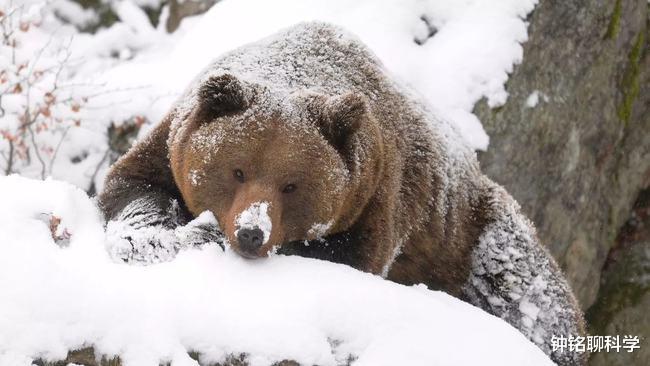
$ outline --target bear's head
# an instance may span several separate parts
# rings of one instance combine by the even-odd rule
[[[314,239],[349,229],[361,214],[376,190],[382,164],[381,160],[383,146],[379,126],[369,109],[366,98],[362,95],[344,92],[339,95],[326,95],[307,90],[275,91],[270,87],[246,81],[229,74],[222,74],[205,79],[193,94],[192,103],[179,106],[168,141],[172,171],[186,206],[194,216],[208,210],[214,214],[233,248],[245,258],[261,257],[289,242]]]

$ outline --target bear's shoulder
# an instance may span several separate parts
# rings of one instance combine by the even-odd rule
[[[377,87],[370,84],[385,80],[383,68],[378,58],[353,34],[337,26],[322,22],[305,22],[294,25],[266,38],[235,49],[217,58],[201,72],[195,83],[200,84],[214,75],[229,73],[246,80],[271,87],[276,93],[282,90],[293,91],[300,89],[308,89],[336,96],[343,91],[369,90]]]

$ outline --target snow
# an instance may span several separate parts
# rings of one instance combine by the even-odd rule
[[[272,222],[268,212],[270,204],[267,202],[254,202],[236,217],[235,221],[237,229],[234,233],[236,237],[240,229],[250,229],[259,228],[263,233],[264,237],[262,245],[267,243],[270,237],[272,226]]]
[[[80,33],[74,25],[83,25],[94,18],[76,4],[66,0],[53,1],[27,0],[22,1],[0,0],[0,8],[6,15],[0,19],[9,36],[0,45],[0,108],[0,171],[35,177],[50,176],[68,181],[87,190],[101,188],[101,181],[109,162],[106,130],[111,123],[118,125],[127,120],[143,116],[148,108],[147,104],[132,105],[124,109],[117,107],[142,90],[142,86],[129,86],[116,82],[109,85],[100,77],[117,65],[122,65],[135,54],[153,52],[154,45],[163,44],[174,38],[150,27],[148,31],[141,21],[140,28],[130,26],[137,23],[138,16],[127,17],[129,9],[120,13],[129,23],[119,22],[107,29],[99,29],[96,34]],[[21,119],[28,115],[33,118],[33,138],[21,125]],[[10,140],[15,144],[13,164],[9,167]],[[74,18],[72,25],[61,22],[55,14],[65,19]],[[139,12],[142,21],[143,10],[130,8],[132,12]]]
[[[148,366],[170,361],[172,366],[197,365],[187,354],[188,350],[200,352],[203,362],[218,362],[229,354],[248,353],[250,365],[268,365],[283,359],[294,359],[302,364],[337,365],[354,356],[353,365],[541,365],[553,365],[546,356],[514,328],[497,318],[441,292],[429,291],[423,286],[402,286],[342,265],[298,257],[273,256],[262,261],[245,260],[227,249],[224,253],[217,245],[184,248],[172,261],[149,266],[134,266],[112,261],[104,246],[105,237],[99,212],[83,191],[66,183],[52,180],[38,181],[16,176],[0,177],[0,249],[3,254],[0,258],[0,365],[30,365],[36,356],[51,360],[64,358],[68,350],[92,345],[101,353],[120,356],[126,366]],[[37,217],[44,213],[60,217],[60,224],[71,234],[68,247],[60,247],[54,243],[48,225]],[[211,224],[215,218],[207,213],[197,218],[197,224]]]
[[[116,260],[120,259],[126,262],[143,263],[156,263],[171,260],[178,249],[178,244],[173,230],[160,225],[143,226],[136,229],[126,220],[108,222],[106,230],[108,236],[107,245],[107,249],[112,258]],[[154,237],[156,242],[151,242]]]
[[[539,100],[539,92],[536,90],[529,95],[526,100],[526,106],[530,108],[534,108],[538,104]]]
[[[165,216],[169,217],[173,224],[161,219],[156,209],[156,203],[146,196],[133,201],[122,210],[117,220],[111,220],[106,225],[106,234],[105,247],[111,258],[116,261],[142,265],[171,261],[179,251],[185,248],[192,247],[210,242],[224,247],[227,243],[218,226],[217,220],[212,213],[208,212],[203,213],[185,225],[178,219],[179,203],[173,199]]]
[[[58,16],[72,23],[77,26],[82,27],[86,26],[88,24],[97,20],[97,15],[90,9],[85,9],[79,4],[70,0],[55,0],[51,2],[52,11]]]
[[[527,98],[525,103],[526,107],[531,108],[533,108],[537,106],[540,101],[540,97],[544,102],[548,102],[549,100],[548,96],[542,92],[538,90],[534,90]]]
[[[122,22],[132,28],[135,33],[140,34],[146,37],[150,35],[147,34],[154,31],[154,30],[149,20],[144,12],[134,3],[130,1],[120,1],[114,8],[118,16]]]
[[[321,238],[325,236],[333,224],[333,220],[331,220],[326,223],[316,223],[312,224],[312,225],[308,231],[308,234],[313,236],[317,238]]]
[[[392,249],[394,250],[392,251],[390,260],[386,263],[382,269],[381,276],[385,278],[387,277],[393,264],[402,251],[403,242],[401,242]]]
[[[189,181],[190,181],[193,186],[198,186],[203,176],[203,173],[197,170],[193,169],[188,174]]]

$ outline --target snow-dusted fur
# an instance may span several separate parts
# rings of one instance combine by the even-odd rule
[[[584,324],[576,302],[559,268],[547,250],[539,244],[533,224],[523,216],[517,203],[499,186],[485,179],[492,193],[487,207],[493,220],[484,229],[472,254],[471,270],[469,278],[463,289],[464,299],[505,320],[518,329],[560,365],[583,365],[585,361],[583,354],[571,352],[552,352],[550,341],[552,336],[584,334]]]
[[[322,23],[300,24],[267,39],[240,48],[217,59],[198,76],[165,119],[112,168],[99,201],[112,228],[132,228],[116,235],[120,238],[116,257],[144,262],[155,247],[154,261],[164,260],[181,248],[177,240],[160,239],[160,235],[178,237],[176,228],[209,208],[227,233],[228,218],[207,206],[224,199],[205,187],[218,187],[224,179],[214,172],[231,162],[228,148],[246,149],[248,145],[265,138],[263,133],[270,128],[281,128],[283,138],[297,137],[290,143],[294,151],[262,152],[276,157],[273,171],[286,169],[282,162],[296,151],[307,159],[305,151],[316,148],[322,154],[330,153],[337,140],[348,139],[347,145],[337,148],[340,162],[317,178],[332,185],[325,191],[309,192],[320,199],[317,206],[340,205],[341,217],[327,217],[326,213],[305,227],[304,240],[313,226],[328,222],[320,240],[280,242],[279,253],[300,255],[344,263],[406,285],[423,283],[461,298],[511,323],[561,365],[582,365],[580,354],[551,352],[551,335],[579,335],[584,333],[581,313],[558,266],[537,239],[532,225],[520,212],[517,204],[501,187],[481,174],[475,153],[465,145],[455,127],[440,118],[416,94],[396,82],[379,61],[357,38],[338,28]],[[321,123],[343,118],[352,119],[362,134]],[[313,163],[296,173],[312,179],[319,166]],[[311,203],[299,207],[305,216],[316,209]],[[144,239],[127,234],[130,229],[145,235]],[[133,223],[135,216],[144,219],[144,225]],[[231,141],[249,138],[237,146]],[[287,148],[276,144],[263,149]],[[133,203],[145,198],[146,205]],[[313,114],[327,115],[318,120]],[[146,231],[151,226],[163,229]]]
[[[114,260],[140,264],[149,264],[169,261],[174,258],[178,251],[184,248],[200,246],[210,243],[224,246],[224,238],[213,215],[209,212],[205,212],[188,223],[183,217],[177,201],[172,199],[169,203],[168,212],[160,212],[160,208],[155,201],[147,197],[142,197],[134,200],[123,208],[115,218],[107,223],[106,232],[109,253]]]

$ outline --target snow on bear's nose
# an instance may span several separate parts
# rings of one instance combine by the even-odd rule
[[[236,217],[235,222],[237,229],[234,233],[237,239],[240,249],[248,254],[254,255],[261,246],[267,243],[270,237],[272,226],[272,222],[268,212],[269,206],[269,202],[254,202]]]

